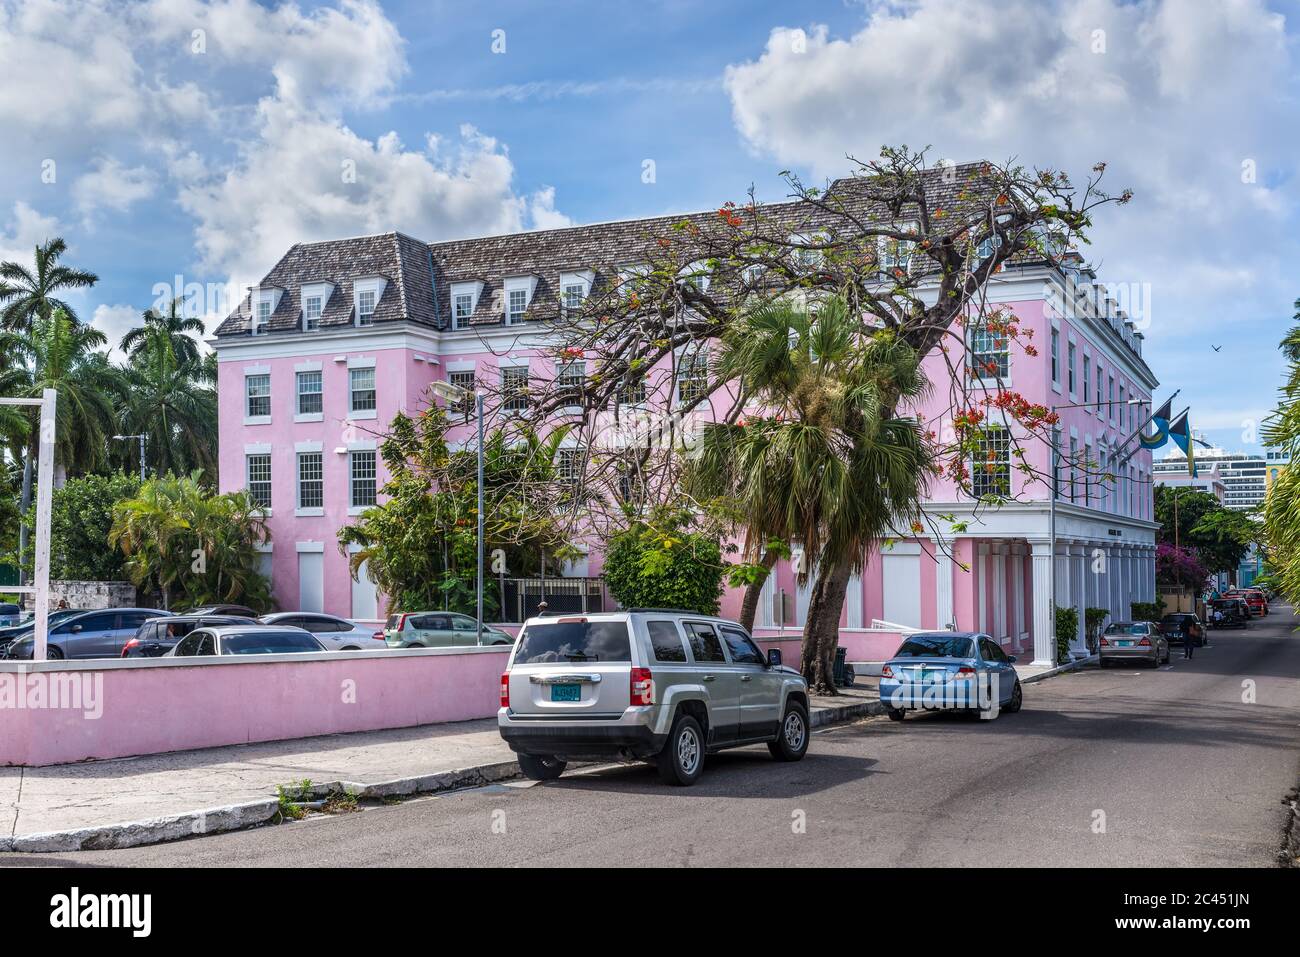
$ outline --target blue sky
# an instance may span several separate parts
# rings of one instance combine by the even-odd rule
[[[1104,159],[1112,186],[1134,188],[1134,204],[1101,215],[1088,253],[1104,279],[1136,291],[1148,308],[1147,359],[1161,380],[1193,404],[1192,422],[1220,445],[1252,448],[1255,422],[1271,407],[1283,364],[1276,347],[1300,290],[1297,239],[1295,5],[1246,0],[1218,3],[1008,0],[771,3],[391,2],[348,0],[294,6],[241,0],[164,0],[127,4],[96,0],[0,0],[0,257],[27,259],[32,242],[59,233],[72,245],[71,261],[98,272],[102,282],[75,303],[83,316],[117,337],[177,274],[207,290],[254,282],[292,242],[399,228],[428,239],[711,207],[755,185],[761,198],[781,199],[783,167],[814,179],[847,173],[846,153],[869,156],[883,143],[932,144],[935,157],[1008,159],[1084,173]]]

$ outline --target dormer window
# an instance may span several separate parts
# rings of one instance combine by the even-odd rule
[[[479,297],[484,283],[479,281],[453,283],[450,288],[451,304],[451,329],[456,330],[469,329],[473,314],[477,308]]]
[[[536,278],[531,276],[507,278],[504,283],[506,318],[506,324],[510,325],[523,323],[526,319],[528,310],[536,284]]]
[[[364,289],[359,292],[357,298],[357,304],[358,324],[363,326],[372,325],[377,298],[376,289]]]
[[[646,265],[629,265],[622,267],[618,270],[619,291],[622,296],[626,298],[636,293],[650,274],[650,267]]]
[[[255,336],[264,331],[271,318],[279,301],[283,290],[273,287],[253,288],[251,295],[251,306],[250,333]]]
[[[354,299],[355,325],[359,327],[367,327],[373,325],[378,302],[382,299],[383,293],[386,286],[386,280],[382,277],[366,277],[355,281],[353,292]]]
[[[881,235],[878,239],[878,258],[881,270],[891,275],[897,272],[910,273],[911,261],[915,246],[913,241]],[[907,223],[897,226],[898,231],[914,231],[918,228],[915,223]]]
[[[803,234],[796,234],[789,237],[789,241],[793,247],[793,257],[796,264],[801,268],[810,269],[821,265],[824,259],[824,250],[813,248],[813,244],[825,243],[828,237],[824,234],[807,235]]]
[[[679,274],[678,283],[683,286],[692,286],[701,293],[707,292],[711,281],[711,270],[708,262],[702,260],[694,262],[683,268]]]
[[[563,310],[567,313],[575,313],[581,310],[583,303],[589,294],[595,274],[588,271],[563,273],[560,276],[560,297]]]
[[[303,330],[312,331],[319,328],[320,318],[323,311],[323,297],[319,295],[311,295],[303,299]]]
[[[996,250],[1002,245],[1001,236],[994,234],[980,241],[977,247],[976,252],[976,259],[982,261],[993,255]]]

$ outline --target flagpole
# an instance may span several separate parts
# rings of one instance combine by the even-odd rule
[[[1144,422],[1130,435],[1115,448],[1123,449],[1129,442],[1138,437],[1145,428],[1154,418],[1154,400],[1152,404],[1153,409]],[[1115,464],[1117,468],[1125,464],[1141,447],[1141,443]],[[1170,403],[1182,391],[1179,389],[1169,396],[1166,402]],[[1170,417],[1171,423],[1179,416]],[[1183,411],[1190,411],[1190,406]]]

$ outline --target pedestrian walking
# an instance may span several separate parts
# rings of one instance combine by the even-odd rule
[[[1184,659],[1190,660],[1193,656],[1195,644],[1190,628],[1185,628],[1183,632],[1183,641]]]

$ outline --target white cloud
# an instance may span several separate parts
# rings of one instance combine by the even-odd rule
[[[130,329],[141,324],[141,310],[133,305],[125,304],[99,304],[95,309],[89,324],[107,336],[110,354],[117,358],[121,357],[119,346],[122,338]]]
[[[538,229],[549,229],[566,227],[574,224],[573,219],[555,209],[555,189],[548,186],[535,192],[529,199],[528,206],[529,219],[531,228]]]
[[[1295,165],[1300,133],[1294,119],[1294,68],[1283,18],[1258,0],[1189,6],[1169,0],[1128,3],[1117,0],[913,0],[874,6],[858,32],[836,38],[824,27],[774,29],[758,58],[728,67],[724,78],[736,127],[755,153],[826,176],[844,175],[852,168],[845,154],[874,159],[881,144],[933,145],[932,159],[987,159],[1066,169],[1079,181],[1096,160],[1108,161],[1106,183],[1115,192],[1131,186],[1137,195],[1129,207],[1101,210],[1086,252],[1109,283],[1151,283],[1152,321],[1145,353],[1157,373],[1174,387],[1195,382],[1204,396],[1227,380],[1208,352],[1185,365],[1161,363],[1162,348],[1209,332],[1224,338],[1245,332],[1244,319],[1289,315],[1299,246],[1291,224],[1300,201]]]
[[[15,262],[27,268],[32,269],[35,247],[62,233],[59,221],[54,217],[41,214],[25,202],[19,201],[13,205],[11,218],[0,232],[0,262]]]
[[[136,203],[152,195],[156,185],[156,177],[152,171],[142,166],[127,168],[114,158],[99,158],[94,164],[91,171],[79,177],[73,185],[73,195],[79,208],[87,219],[96,210],[102,208],[123,212]]]
[[[495,140],[466,125],[453,148],[430,136],[423,150],[407,150],[394,132],[369,141],[335,120],[268,98],[261,103],[257,131],[237,165],[181,191],[181,206],[196,219],[196,244],[206,267],[255,282],[295,243],[399,229],[426,240],[522,229],[529,213],[542,220],[557,217],[551,196],[536,196],[531,204],[512,193],[513,165]]]

